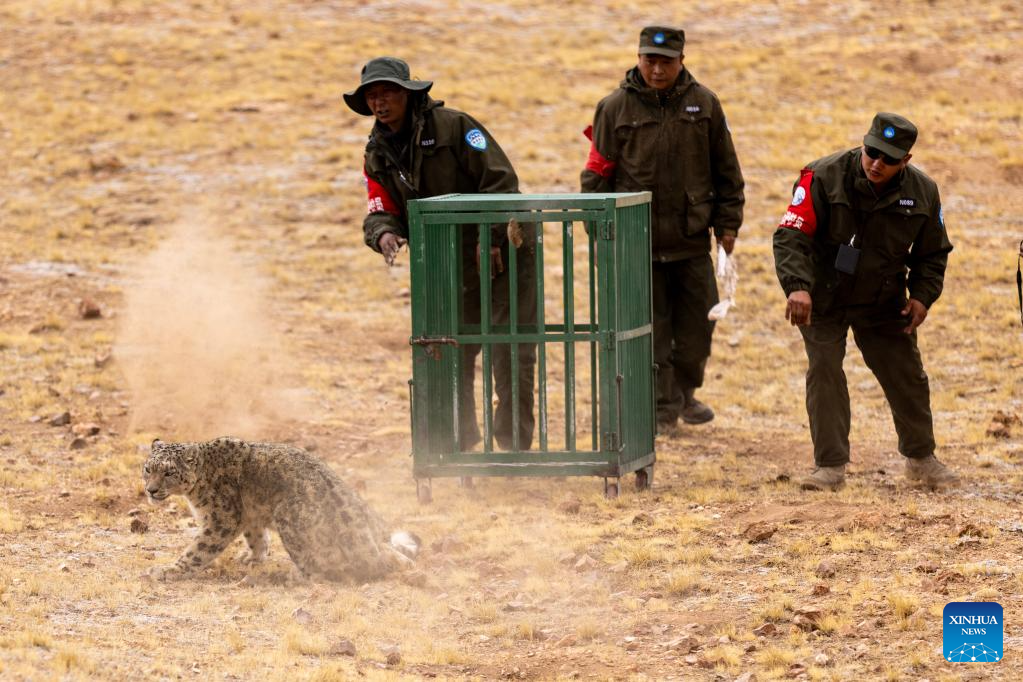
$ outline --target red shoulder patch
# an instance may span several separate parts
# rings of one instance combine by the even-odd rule
[[[366,181],[368,194],[368,214],[385,212],[398,216],[402,215],[396,204],[384,186],[370,177],[364,168],[364,177]]]
[[[814,171],[808,168],[802,170],[799,182],[794,192],[792,200],[786,212],[779,223],[779,227],[798,230],[811,237],[815,234],[817,227],[817,219],[810,192]]]
[[[585,168],[595,173],[603,178],[607,178],[611,176],[617,164],[609,160],[600,153],[592,141],[592,134],[593,126],[589,125],[583,132],[586,137],[591,140],[591,146]]]

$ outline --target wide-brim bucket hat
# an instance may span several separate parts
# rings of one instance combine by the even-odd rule
[[[343,94],[343,98],[348,107],[362,115],[368,116],[373,115],[365,100],[364,91],[368,86],[378,82],[392,82],[412,92],[428,92],[433,85],[432,81],[411,80],[409,65],[405,61],[392,57],[380,57],[370,61],[362,68],[360,85],[354,90]]]

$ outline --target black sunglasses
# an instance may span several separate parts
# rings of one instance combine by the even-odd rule
[[[875,160],[881,158],[884,164],[890,166],[898,165],[901,162],[901,158],[896,158],[888,155],[876,148],[865,145],[864,150],[868,157]]]

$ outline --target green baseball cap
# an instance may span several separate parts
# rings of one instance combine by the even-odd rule
[[[892,157],[901,159],[907,155],[917,139],[918,131],[916,126],[905,118],[896,114],[882,112],[875,115],[870,128],[863,140],[864,145],[875,148]]]
[[[361,115],[370,116],[372,113],[365,101],[364,92],[365,88],[374,83],[381,82],[391,82],[413,92],[427,92],[432,86],[432,81],[421,81],[411,79],[409,66],[405,61],[392,57],[380,57],[371,60],[362,68],[360,85],[354,90],[343,94],[343,98],[348,107]]]
[[[640,34],[638,55],[652,54],[670,57],[679,57],[683,52],[685,40],[684,30],[657,26],[649,26],[642,29]]]

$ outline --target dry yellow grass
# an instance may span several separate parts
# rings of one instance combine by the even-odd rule
[[[780,679],[801,664],[810,679],[958,679],[961,672],[936,656],[943,604],[965,598],[1000,601],[1010,623],[1023,616],[1017,535],[1020,429],[1004,440],[987,434],[995,410],[1023,414],[1023,357],[1013,282],[1021,168],[1022,15],[1017,3],[858,2],[816,6],[724,0],[705,13],[667,9],[664,17],[625,3],[241,3],[230,0],[152,3],[142,0],[11,0],[0,5],[0,185],[0,655],[3,679],[239,678],[268,680],[574,678],[708,679],[753,670],[759,679]],[[480,118],[509,153],[528,192],[574,191],[588,146],[580,131],[634,59],[635,31],[653,19],[685,24],[689,38],[686,63],[723,101],[747,179],[746,222],[738,244],[739,307],[719,325],[703,398],[718,411],[715,423],[659,438],[654,492],[606,501],[595,480],[481,481],[473,491],[436,480],[432,507],[419,507],[408,475],[408,256],[389,272],[362,243],[361,155],[368,123],[339,102],[369,56],[398,52],[443,100]],[[811,466],[802,384],[805,360],[798,334],[786,325],[769,242],[799,167],[813,158],[856,143],[876,110],[901,111],[921,126],[913,161],[939,182],[954,243],[944,294],[920,332],[941,456],[969,476],[966,490],[945,494],[920,493],[903,485],[888,405],[853,346],[846,364],[853,401],[853,476],[837,495],[800,493],[789,481]],[[277,539],[268,565],[251,573],[228,554],[200,579],[164,585],[139,582],[143,570],[176,557],[192,531],[185,504],[144,507],[138,469],[151,438],[211,438],[228,432],[310,445],[388,517],[424,536],[423,581],[394,578],[362,587],[296,583]],[[70,427],[48,424],[62,412],[102,428],[74,450]],[[772,539],[751,545],[741,533],[760,519],[778,526]],[[816,632],[792,629],[798,612],[819,608]],[[76,308],[86,296],[101,304],[102,318],[82,320]],[[666,646],[685,633],[698,639],[698,649],[683,655]],[[1020,678],[1021,666],[1008,656],[991,675]],[[976,544],[958,542],[965,524],[983,531]],[[149,526],[145,535],[129,531],[135,507]],[[553,380],[550,409],[563,409],[559,380]],[[548,271],[549,292],[562,282],[559,263]],[[387,665],[383,648],[397,644],[401,661]],[[581,501],[578,514],[558,510],[568,496]],[[333,653],[340,640],[351,641],[355,656]],[[774,623],[777,633],[756,638],[753,628]],[[836,569],[832,578],[817,575],[822,560]],[[157,324],[168,309],[178,324]],[[630,523],[641,510],[653,523]]]

